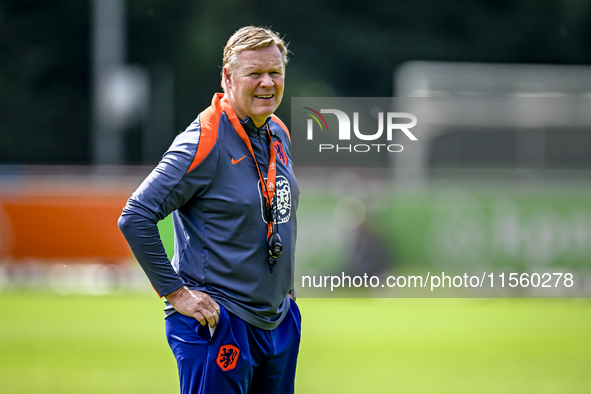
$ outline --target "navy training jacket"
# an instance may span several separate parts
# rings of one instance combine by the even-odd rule
[[[266,177],[270,153],[266,125],[270,127],[276,152],[277,229],[283,241],[283,251],[271,273],[268,266],[267,228],[264,199],[262,195],[259,175],[253,157],[231,123],[229,115],[235,115],[227,98],[221,92],[213,96],[212,104],[182,133],[178,135],[161,161],[129,199],[119,220],[119,226],[136,258],[158,294],[164,296],[185,285],[192,289],[205,292],[231,312],[254,326],[264,329],[272,329],[279,325],[289,309],[288,292],[293,288],[296,229],[296,213],[299,197],[299,188],[292,169],[290,136],[286,126],[274,115],[270,116],[264,127],[257,129],[248,118],[243,124],[264,177]],[[157,222],[173,214],[175,242],[173,261],[169,261],[160,238]],[[172,308],[167,306],[168,313],[175,313]]]

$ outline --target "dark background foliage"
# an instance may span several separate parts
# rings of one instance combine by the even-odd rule
[[[443,1],[427,0],[319,1],[303,0],[295,2],[243,1],[198,2],[191,0],[144,0],[127,2],[127,62],[144,66],[150,71],[163,66],[174,72],[175,132],[183,130],[210,101],[214,92],[219,91],[222,50],[226,40],[236,29],[248,24],[267,26],[283,34],[292,53],[287,71],[287,87],[284,103],[277,114],[289,119],[289,99],[293,96],[393,96],[393,72],[403,61],[426,60],[507,63],[591,64],[591,3],[586,0],[467,0]],[[0,5],[0,163],[91,164],[91,93],[90,68],[91,2],[78,0],[1,0]],[[141,163],[137,139],[128,138],[127,163]],[[139,130],[130,130],[129,135],[141,138]]]

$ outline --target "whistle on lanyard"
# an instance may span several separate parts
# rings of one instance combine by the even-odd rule
[[[282,241],[280,236],[277,232],[273,231],[271,235],[268,239],[268,247],[269,255],[268,261],[271,274],[275,265],[277,261],[277,257],[278,259],[282,253],[283,249]],[[272,227],[275,231],[276,226],[276,225]]]

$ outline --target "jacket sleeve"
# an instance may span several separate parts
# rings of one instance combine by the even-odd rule
[[[200,135],[198,123],[194,123],[194,129],[185,131],[178,136],[159,164],[142,183],[129,199],[118,222],[119,227],[127,241],[136,259],[144,271],[159,296],[165,296],[183,286],[183,282],[174,269],[167,256],[161,240],[157,225],[158,221],[162,220],[172,212],[186,203],[202,188],[206,188],[210,181],[213,174],[209,174],[198,167],[192,170],[189,177],[187,172],[191,165],[196,153]],[[216,156],[213,150],[209,156]],[[211,170],[212,166],[205,166]]]

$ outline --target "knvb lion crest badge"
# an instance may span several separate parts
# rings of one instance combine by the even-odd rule
[[[225,372],[233,369],[236,367],[240,354],[240,350],[236,345],[227,344],[220,346],[216,360],[217,365]]]
[[[289,182],[285,176],[277,175],[275,184],[272,188],[270,183],[269,185],[269,190],[275,189],[277,209],[277,223],[281,224],[286,223],[290,220],[291,206],[291,191]],[[265,215],[265,200],[260,190],[260,179],[258,183],[259,194],[261,201],[261,214],[264,222],[267,223]]]
[[[287,156],[282,144],[280,141],[275,140],[273,144],[276,152],[276,157],[285,165],[289,164],[288,163],[288,156]]]

